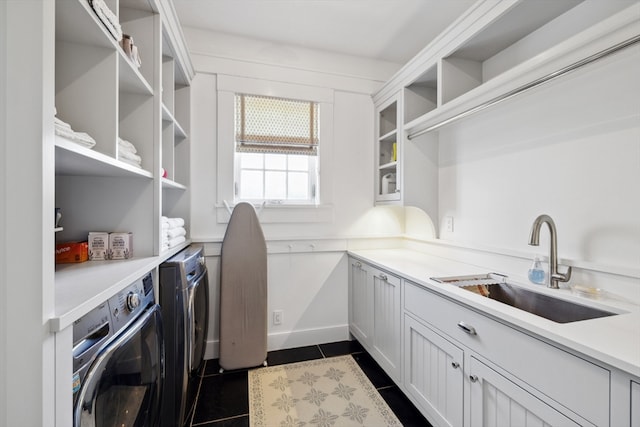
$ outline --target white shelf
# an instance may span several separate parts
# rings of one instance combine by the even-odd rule
[[[151,86],[140,72],[138,68],[129,60],[123,50],[119,46],[118,51],[120,55],[119,66],[119,79],[120,91],[140,94],[152,96],[153,94],[153,90]]]
[[[77,144],[61,137],[56,136],[55,142],[56,148],[55,152],[56,160],[56,175],[110,176],[111,177],[130,177],[153,178],[153,174],[143,169],[133,166],[101,153]]]
[[[445,58],[441,59],[441,78],[439,82],[442,101],[438,107],[417,117],[407,116],[404,129],[409,136],[426,129],[434,128],[491,101],[597,53],[606,48],[628,40],[640,33],[640,23],[637,17],[640,12],[640,4],[632,5],[589,27],[581,15],[594,15],[588,18],[593,19],[599,15],[587,8],[595,8],[594,4],[583,3],[576,6],[576,1],[566,0],[549,9],[541,8],[530,0],[519,3],[506,14],[475,35]],[[544,25],[552,26],[558,36],[549,40],[541,36],[540,30],[548,28]],[[527,15],[526,25],[514,18]],[[499,34],[503,34],[498,41],[494,41]]]
[[[189,137],[177,120],[169,110],[165,104],[162,104],[162,119],[166,122],[173,123],[174,127],[174,135],[181,140]]]
[[[379,137],[379,141],[382,142],[387,142],[394,141],[396,138],[397,134],[397,130],[395,129]]]
[[[377,167],[381,170],[394,169],[397,167],[397,161],[393,161],[393,162],[386,163]]]
[[[162,185],[163,189],[180,190],[187,190],[187,187],[181,184],[166,178],[162,178]]]
[[[91,8],[87,1],[74,0],[56,1],[56,40],[108,48],[117,48],[118,44],[114,37],[109,33]]]

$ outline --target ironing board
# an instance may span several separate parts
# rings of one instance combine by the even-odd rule
[[[251,367],[266,364],[267,350],[267,251],[263,233],[254,208],[251,204],[243,202],[235,205],[223,241],[221,251],[220,284],[220,353],[219,362],[221,371]]]

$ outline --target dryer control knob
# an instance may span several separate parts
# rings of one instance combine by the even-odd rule
[[[140,304],[140,298],[138,294],[133,292],[131,292],[127,295],[126,300],[126,306],[129,311],[132,311],[136,309]]]
[[[205,266],[206,264],[205,258],[204,256],[200,256],[198,259],[198,261],[201,266]]]

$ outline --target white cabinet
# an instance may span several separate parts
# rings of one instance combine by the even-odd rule
[[[400,204],[400,205],[417,207],[425,211],[432,219],[437,218],[438,208],[438,137],[432,134],[421,136],[418,141],[409,141],[404,130],[404,114],[418,114],[425,109],[434,108],[435,94],[430,76],[418,78],[411,87],[397,93],[376,106],[376,126],[377,130],[375,180],[375,200],[377,205]]]
[[[631,395],[631,426],[640,426],[640,383],[631,380],[631,389],[630,393]]]
[[[463,425],[463,413],[464,353],[462,349],[451,341],[406,313],[404,317],[404,387],[406,391],[421,410],[439,426],[449,426],[454,427]]]
[[[401,191],[402,185],[400,171],[400,162],[398,161],[401,156],[401,140],[402,134],[399,120],[401,116],[401,109],[399,96],[395,96],[376,107],[376,132],[377,138],[376,143],[375,192],[375,201],[380,202],[399,201],[401,198]]]
[[[396,381],[400,381],[401,367],[401,303],[400,299],[401,285],[400,278],[378,269],[354,258],[349,258],[349,330],[388,374]]]
[[[367,265],[356,259],[350,258],[349,263],[349,328],[354,337],[356,337],[360,343],[366,346],[372,344],[372,337],[371,333],[373,326],[372,293],[372,288],[367,281],[370,276]]]
[[[371,268],[371,277],[373,288],[373,356],[391,377],[396,380],[400,380],[401,330],[401,303],[400,299],[401,291],[401,280],[397,277],[377,269]]]
[[[491,361],[501,372],[539,399],[543,396],[546,404],[579,424],[604,426],[609,425],[610,397],[610,371],[520,331],[404,279],[404,313],[414,316],[464,350],[465,355]],[[469,380],[475,374],[471,368],[465,365],[465,374]]]
[[[551,426],[579,426],[582,425],[570,419],[549,405],[472,356],[469,371],[470,389],[471,427],[494,426],[544,427]]]

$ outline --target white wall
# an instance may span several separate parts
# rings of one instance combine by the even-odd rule
[[[388,208],[373,208],[373,104],[370,96],[397,67],[368,60],[279,45],[261,46],[261,42],[235,38],[191,29],[184,29],[197,73],[192,85],[191,162],[191,238],[201,242],[221,242],[227,225],[220,219],[222,208],[216,190],[218,185],[217,108],[216,92],[218,75],[246,77],[269,84],[276,82],[292,83],[305,87],[329,89],[333,92],[333,153],[323,171],[330,174],[327,191],[331,198],[317,222],[297,222],[285,223],[267,220],[285,214],[277,208],[266,208],[262,224],[269,249],[269,349],[287,348],[348,338],[347,283],[347,269],[344,251],[349,237],[396,236],[404,232],[403,210]],[[212,312],[207,357],[217,357],[218,321],[218,249],[216,245],[207,250],[210,275]],[[279,327],[271,324],[272,310],[284,310],[284,322]],[[336,239],[336,243],[327,244],[328,239]],[[290,57],[280,57],[285,52],[291,53]]]
[[[540,248],[527,246],[530,228],[537,215],[547,213],[554,219],[558,230],[558,254],[571,263],[586,264],[597,270],[601,268],[612,272],[637,271],[640,264],[640,97],[640,47],[635,46],[505,103],[440,130],[439,217],[441,238],[445,241],[480,247],[489,247],[525,253],[548,255],[548,229],[543,227]],[[445,232],[442,222],[445,215],[454,217],[454,233]]]

